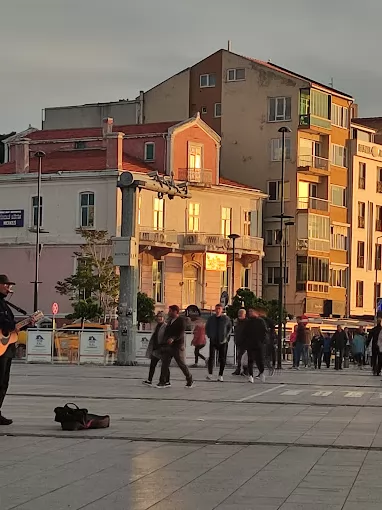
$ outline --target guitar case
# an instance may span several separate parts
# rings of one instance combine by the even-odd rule
[[[87,409],[83,408],[79,408],[75,403],[68,403],[62,407],[57,407],[54,409],[55,417],[55,421],[61,424],[62,430],[68,431],[83,430],[107,428],[110,426],[110,415],[98,415],[89,413]]]

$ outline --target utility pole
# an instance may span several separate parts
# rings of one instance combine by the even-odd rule
[[[41,214],[42,210],[41,203],[41,191],[42,169],[42,160],[45,156],[45,152],[41,151],[37,151],[34,156],[38,158],[38,169],[37,192],[37,210],[36,225],[35,258],[35,269],[34,290],[33,310],[37,312],[38,306],[39,278],[39,268],[41,247],[40,244],[41,222]]]
[[[135,364],[137,319],[137,277],[139,246],[139,236],[137,206],[137,192],[143,189],[157,193],[160,199],[167,195],[171,199],[177,196],[184,198],[191,198],[187,188],[187,183],[175,183],[172,177],[160,176],[156,171],[148,174],[142,174],[130,172],[122,172],[117,185],[122,191],[122,208],[121,237],[113,239],[113,250],[114,264],[120,267],[120,290],[118,312],[118,365],[131,365]]]

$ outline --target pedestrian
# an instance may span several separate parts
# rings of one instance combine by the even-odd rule
[[[142,383],[148,386],[152,386],[152,382],[156,367],[162,357],[161,349],[164,345],[164,334],[166,327],[165,317],[163,312],[158,312],[155,318],[157,323],[148,345],[146,353],[146,357],[150,359],[150,363],[149,372],[148,378]],[[170,381],[170,374],[168,370],[168,376],[165,382],[165,386],[171,386]]]
[[[301,358],[307,335],[307,329],[305,323],[301,321],[299,321],[296,332],[296,338],[294,344],[294,366],[296,370],[300,370],[299,369]]]
[[[365,352],[365,342],[366,340],[363,327],[361,325],[358,330],[355,334],[353,338],[352,347],[352,351],[355,361],[358,365],[359,369],[363,369],[364,358]]]
[[[219,368],[218,381],[223,383],[223,376],[225,367],[228,348],[228,344],[232,327],[231,321],[227,315],[223,314],[223,308],[221,304],[217,304],[215,307],[215,314],[209,317],[206,324],[206,333],[210,341],[210,346],[208,364],[208,371],[207,380],[212,380],[213,370],[216,353],[218,351],[219,363]]]
[[[295,324],[294,329],[289,338],[289,342],[292,356],[292,369],[296,368],[295,363],[295,351],[294,353],[296,339],[297,335],[297,331],[298,325],[296,325]]]
[[[195,363],[192,367],[197,369],[198,365],[199,358],[206,362],[206,357],[199,352],[205,347],[206,343],[206,334],[205,323],[200,317],[196,319],[193,331],[193,338],[191,344],[194,348]]]
[[[193,380],[190,372],[185,362],[185,321],[183,317],[180,317],[180,308],[176,305],[170,305],[168,313],[168,321],[164,333],[164,338],[163,340],[166,347],[163,350],[160,380],[156,387],[159,388],[167,388],[166,382],[169,378],[169,370],[172,358],[174,358],[178,366],[186,377],[186,388],[193,388]]]
[[[265,360],[266,360],[270,376],[273,376],[275,372],[276,362],[276,345],[277,339],[275,322],[269,317],[267,315],[265,310],[260,310],[260,316],[265,322],[267,330],[266,332],[265,347]]]
[[[238,314],[237,320],[235,321],[234,332],[234,339],[236,350],[236,358],[237,366],[236,370],[231,375],[241,375],[242,361],[245,350],[243,344],[243,334],[246,323],[246,309],[239,309]]]
[[[324,345],[324,339],[321,332],[320,328],[317,328],[313,333],[311,344],[312,356],[313,354],[314,369],[321,369]]]
[[[381,369],[378,370],[378,363],[380,351],[379,352],[378,344],[379,336],[381,332],[382,328],[381,323],[381,319],[379,318],[375,327],[370,330],[367,341],[366,345],[368,348],[371,343],[371,364],[374,376],[380,375]]]
[[[311,332],[309,328],[305,327],[305,338],[303,346],[302,355],[302,357],[305,368],[310,367],[311,363],[310,352],[311,336]]]
[[[323,354],[323,358],[327,368],[330,368],[332,344],[331,337],[329,333],[325,333],[324,337]]]
[[[249,316],[244,333],[244,342],[248,355],[248,368],[249,382],[254,384],[253,369],[253,364],[256,363],[259,372],[255,378],[265,383],[264,364],[264,346],[266,341],[267,331],[266,323],[260,315],[261,314],[261,310],[250,308],[248,312]]]
[[[337,325],[337,331],[333,334],[332,339],[332,346],[335,351],[335,370],[342,370],[342,366],[343,360],[347,339],[345,331],[342,329],[341,325]]]

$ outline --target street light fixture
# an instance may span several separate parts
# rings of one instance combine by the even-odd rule
[[[231,274],[232,280],[231,299],[231,303],[232,305],[233,301],[235,293],[235,244],[236,240],[240,238],[240,235],[231,233],[233,234],[228,234],[228,238],[232,240],[232,269]]]
[[[376,258],[377,253],[377,249],[376,247],[375,258],[375,282],[374,286],[375,292],[375,301],[374,306],[375,314],[374,321],[375,319],[375,324],[377,324],[378,313],[378,309],[377,298],[378,298],[377,293],[378,277],[378,273],[377,256]],[[378,236],[376,239],[377,243],[376,244],[377,247],[379,244],[379,240],[382,239],[382,236]],[[382,254],[381,252],[380,264],[382,264]]]

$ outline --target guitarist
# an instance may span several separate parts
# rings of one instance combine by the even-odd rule
[[[13,312],[7,303],[5,299],[11,292],[11,287],[15,283],[10,281],[6,275],[0,275],[0,330],[6,335],[15,330],[16,325]],[[12,424],[12,420],[5,418],[1,413],[2,405],[8,389],[12,360],[15,356],[16,350],[15,344],[10,344],[4,354],[0,358],[0,425],[8,425]]]

